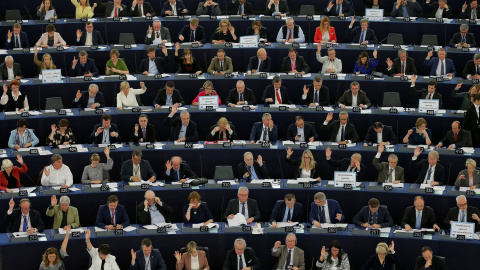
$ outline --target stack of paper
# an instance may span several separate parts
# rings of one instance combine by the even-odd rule
[[[232,185],[238,185],[239,183],[234,180],[221,180],[223,181],[218,181],[216,182],[220,184],[224,183],[228,183],[227,182],[231,184]]]
[[[390,185],[395,188],[404,188],[404,183],[392,184],[394,183],[383,183],[382,186],[385,186]]]
[[[240,213],[237,213],[233,218],[229,219],[228,220],[228,226],[231,227],[237,227],[243,225],[241,224],[246,225],[247,223],[246,219],[244,215]]]
[[[71,232],[79,232],[83,233],[87,231],[83,228],[81,227],[79,228],[75,228],[71,229]],[[59,230],[59,234],[66,234],[66,230],[65,230],[62,228],[57,229]]]
[[[443,191],[441,192],[445,191],[446,186],[433,186],[434,191],[435,190],[436,191]],[[421,184],[420,188],[423,189],[425,189],[427,187],[432,187],[430,184]]]
[[[335,223],[337,224],[331,223],[321,223],[321,228],[338,228],[345,229],[349,226],[348,225],[347,223]]]
[[[299,222],[276,222],[278,228],[282,228],[286,227],[297,226],[299,225]],[[270,227],[272,226],[270,223]]]
[[[219,224],[217,223],[211,223],[207,224],[207,227],[211,229],[212,228],[219,228]],[[205,225],[203,224],[205,223],[199,223],[197,224],[192,224],[192,228],[199,228]]]
[[[468,191],[466,190],[471,190],[469,187],[459,187],[459,191],[464,192]],[[475,191],[475,193],[479,194],[480,193],[480,189],[478,188],[472,190]]]

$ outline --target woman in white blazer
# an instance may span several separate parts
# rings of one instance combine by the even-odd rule
[[[44,48],[53,47],[65,46],[67,44],[66,43],[58,32],[55,32],[56,30],[53,24],[49,24],[46,28],[47,33],[43,33],[39,40],[37,41],[36,46]]]
[[[104,264],[103,267],[104,270],[121,270],[116,262],[116,257],[110,254],[110,248],[108,244],[103,244],[96,248],[93,247],[90,241],[90,237],[91,233],[89,229],[85,235],[87,247],[88,252],[91,257],[91,265],[88,270],[93,270],[102,269],[102,264]],[[105,261],[105,263],[102,262]]]
[[[120,86],[120,91],[117,95],[117,107],[118,109],[122,109],[124,107],[135,107],[139,106],[138,101],[137,103],[136,95],[144,94],[145,93],[147,89],[144,82],[140,82],[141,89],[136,89],[130,88],[130,86],[128,82],[127,81],[123,81]]]

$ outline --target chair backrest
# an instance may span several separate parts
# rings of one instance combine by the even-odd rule
[[[119,40],[118,44],[123,44],[123,45],[127,44],[133,45],[131,44],[136,44],[135,39],[133,33],[120,33],[119,36]]]
[[[136,95],[136,100],[139,106],[143,106],[143,104],[141,100],[141,96],[140,95]]]
[[[209,253],[209,248],[207,247],[197,246],[197,251],[204,251],[206,255],[206,258],[210,265],[211,263]],[[182,247],[180,250],[180,253],[186,253],[187,251],[186,247]]]
[[[214,179],[225,180],[229,180],[234,179],[233,171],[232,166],[216,166],[214,175]]]
[[[472,147],[473,145],[472,141],[471,132],[466,130],[464,130],[465,134],[467,137],[467,145],[465,146],[469,147]]]
[[[398,92],[385,92],[384,94],[382,107],[401,107],[401,105],[400,96]]]
[[[315,10],[314,5],[302,5],[300,6],[299,15],[313,15],[311,16],[315,15]]]
[[[12,20],[22,20],[20,12],[20,10],[16,9],[14,10],[6,10],[5,20],[7,21]]]
[[[52,97],[50,98],[46,98],[46,103],[45,108],[46,110],[51,109],[63,109],[64,107],[63,102],[61,97]]]
[[[422,38],[421,45],[434,46],[438,46],[438,40],[437,35],[423,35]]]
[[[41,186],[41,180],[44,170],[43,168],[39,173],[38,176],[37,180],[35,184],[38,186]]]
[[[395,33],[391,33],[388,35],[387,44],[399,45],[403,45],[404,44],[403,39],[403,35],[401,34]]]
[[[109,171],[107,170],[103,170],[103,180],[110,180],[110,178]]]
[[[312,126],[314,130],[316,130],[315,123],[316,122],[309,121],[305,121],[304,119],[304,124],[308,124]]]

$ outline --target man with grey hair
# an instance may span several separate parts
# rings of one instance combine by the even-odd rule
[[[480,214],[478,208],[472,206],[468,206],[467,202],[467,198],[463,195],[456,196],[456,201],[457,207],[450,208],[446,217],[443,223],[450,229],[452,222],[464,222],[475,223],[475,231],[479,231],[480,227]]]
[[[418,74],[415,66],[415,62],[413,58],[409,57],[407,57],[407,53],[405,49],[401,49],[399,50],[398,51],[398,58],[394,59],[393,61],[389,58],[388,57],[386,61],[387,65],[387,73],[391,76],[402,76],[407,75]]]
[[[305,37],[302,28],[298,25],[296,25],[293,19],[293,18],[290,17],[286,19],[286,25],[285,25],[280,28],[276,38],[276,42],[281,43],[292,43],[296,42],[297,43],[301,43],[305,42]]]
[[[258,207],[256,200],[248,198],[249,192],[248,188],[242,185],[238,190],[237,195],[238,199],[232,199],[230,200],[223,216],[224,219],[227,220],[234,218],[235,215],[239,213],[243,215],[247,221],[247,224],[260,221],[261,217],[261,214]]]
[[[363,109],[365,109],[372,106],[372,104],[364,91],[360,89],[359,83],[355,81],[353,81],[350,85],[350,89],[346,90],[340,98],[337,103],[337,107],[338,106],[342,108],[346,108],[346,106],[359,107]]]
[[[441,0],[433,2],[430,1],[432,0],[427,0],[425,3],[427,6],[432,12],[430,16],[430,18],[438,18],[436,19],[445,18],[452,18],[452,13],[448,5],[447,4],[447,0]]]
[[[12,56],[9,55],[5,57],[5,61],[4,63],[0,65],[0,78],[3,80],[18,80],[22,78],[23,76],[20,64],[16,63],[14,63],[14,60]]]
[[[253,144],[258,141],[270,142],[274,143],[276,142],[278,138],[278,134],[277,127],[273,122],[271,114],[265,112],[262,116],[262,120],[263,121],[254,123],[250,135],[250,143]]]
[[[51,196],[51,205],[47,208],[46,215],[54,218],[52,228],[57,229],[61,228],[67,230],[68,227],[73,228],[77,228],[81,226],[79,220],[79,216],[77,207],[70,206],[70,198],[67,196],[61,196],[58,206],[57,201],[56,195]]]
[[[332,152],[332,151],[329,146],[325,152],[327,161],[330,165],[336,168],[335,171],[354,172],[356,173],[356,180],[359,181],[363,181],[364,175],[366,171],[366,167],[365,166],[361,161],[361,154],[357,153],[352,154],[351,158],[350,159],[346,158],[339,160],[335,160],[331,158]]]
[[[229,107],[233,107],[247,105],[256,105],[256,99],[252,89],[246,87],[244,81],[242,80],[238,80],[236,84],[236,88],[230,90],[228,96],[226,100]]]
[[[60,185],[63,189],[69,187],[73,184],[73,176],[68,166],[63,164],[63,157],[59,154],[55,154],[51,156],[51,165],[45,167],[41,179],[41,184],[44,186],[56,186]]]
[[[289,16],[290,15],[290,11],[288,6],[287,1],[275,0],[269,0],[268,2],[267,0],[267,5],[264,15],[271,16],[275,13],[277,14],[280,13],[281,17]]]
[[[132,152],[132,159],[124,161],[121,168],[121,180],[125,182],[138,182],[142,180],[146,181],[147,180],[153,183],[156,181],[156,174],[153,170],[150,164],[147,160],[142,159],[143,154],[141,150],[137,149]]]
[[[164,120],[164,124],[171,126],[171,134],[169,139],[178,142],[187,142],[198,141],[198,136],[197,125],[195,122],[191,121],[189,112],[186,110],[182,110],[180,117],[172,118],[179,111],[178,107],[181,106],[178,102],[172,106],[171,113]]]
[[[277,75],[273,77],[272,81],[272,85],[269,85],[265,87],[261,101],[266,105],[264,106],[268,106],[271,104],[279,105],[284,104],[293,104],[290,99],[286,87],[282,86],[282,82],[281,77]]]
[[[445,185],[445,170],[443,166],[437,163],[439,158],[439,153],[436,151],[430,151],[428,154],[428,159],[424,159],[418,162],[418,157],[422,152],[420,146],[417,146],[414,151],[414,154],[412,158],[412,167],[413,167],[419,170],[418,177],[415,184],[428,184],[432,187],[436,185]]]
[[[382,153],[384,152],[385,148],[382,144],[378,146],[378,151],[376,155],[373,160],[373,164],[378,172],[377,182],[382,183],[394,183],[392,184],[404,183],[404,168],[398,165],[398,156],[394,154],[390,154],[388,157],[388,162],[379,162]]]
[[[472,142],[471,135],[470,131],[469,131],[462,129],[459,121],[454,121],[451,126],[451,130],[447,131],[447,132],[445,136],[436,146],[436,148],[447,147],[447,149],[454,149],[464,147],[472,147]]]
[[[321,224],[328,223],[338,223],[344,221],[345,217],[341,208],[338,201],[331,199],[327,199],[325,193],[321,192],[317,192],[314,196],[314,202],[311,203],[309,217],[309,221],[314,227],[321,228]]]
[[[168,42],[171,42],[171,38],[170,33],[168,28],[162,26],[160,20],[154,20],[153,25],[153,27],[149,26],[144,42],[146,44],[164,44]]]
[[[262,267],[261,263],[251,248],[246,248],[247,246],[246,241],[242,238],[237,238],[234,242],[234,249],[228,251],[226,255],[225,261],[222,270],[241,270],[245,269],[256,270],[260,270]]]
[[[70,72],[70,77],[83,76],[95,77],[99,76],[99,72],[97,67],[96,66],[94,59],[90,58],[88,58],[88,54],[85,50],[81,50],[78,55],[78,59],[74,58],[72,61],[72,66]]]
[[[328,113],[326,119],[321,127],[322,130],[332,130],[330,141],[332,142],[336,142],[340,144],[356,143],[359,141],[359,137],[356,131],[355,126],[348,121],[348,112],[342,110],[339,114],[339,120],[336,120],[331,123],[330,122],[333,118],[333,113]]]
[[[93,109],[105,107],[105,104],[104,97],[103,93],[99,91],[99,88],[97,84],[90,84],[88,88],[88,91],[83,91],[77,90],[76,96],[74,100],[73,101],[73,107],[80,108],[86,108]]]
[[[305,264],[304,251],[298,247],[296,247],[297,239],[294,233],[289,233],[285,239],[285,246],[280,241],[276,241],[272,250],[272,256],[279,257],[278,265],[277,265],[276,269],[282,269],[287,270],[285,269],[300,270],[305,270]]]
[[[467,62],[463,71],[463,76],[468,79],[470,80],[475,79],[480,79],[480,53],[475,53],[472,60],[467,61]]]
[[[9,208],[5,216],[5,220],[6,232],[25,232],[28,234],[43,232],[44,228],[45,228],[44,223],[39,212],[35,210],[31,209],[31,204],[29,198],[24,198],[20,200],[19,204],[19,208],[14,209],[15,203],[13,197],[9,200]]]
[[[330,103],[329,88],[323,85],[323,80],[320,75],[316,75],[313,80],[313,83],[310,85],[304,85],[303,90],[302,100],[302,104],[312,107],[313,106],[328,106]]]
[[[348,34],[353,37],[352,38],[352,43],[367,44],[374,44],[378,43],[377,37],[376,36],[374,30],[373,30],[369,28],[368,29],[369,23],[368,19],[364,18],[360,21],[360,26],[355,26],[357,27],[353,28],[353,24],[355,23],[355,16],[353,16],[351,20],[350,24],[347,30],[347,34]]]
[[[247,73],[249,74],[259,72],[270,72],[271,68],[271,62],[272,62],[271,58],[267,56],[267,51],[263,48],[261,48],[257,50],[257,55],[255,56],[250,57],[249,62],[247,69]]]
[[[334,48],[332,47],[328,48],[327,52],[328,56],[321,56],[322,43],[318,43],[317,47],[316,58],[318,62],[322,63],[322,68],[320,73],[342,73],[342,60],[336,57],[336,52]]]
[[[270,178],[268,170],[263,160],[261,155],[258,155],[255,161],[252,152],[245,152],[243,156],[245,160],[238,165],[238,171],[239,175],[238,178],[243,179],[247,181],[251,181],[253,179],[268,179]]]
[[[451,47],[460,47],[465,48],[472,47],[476,47],[476,43],[475,38],[473,33],[468,32],[469,28],[468,24],[461,24],[460,28],[460,32],[454,34],[452,38],[449,43],[450,48]]]
[[[162,201],[162,199],[156,196],[152,190],[147,190],[144,196],[145,200],[139,203],[136,208],[136,212],[138,224],[153,224],[160,223],[171,222],[171,216],[173,212],[172,208]]]

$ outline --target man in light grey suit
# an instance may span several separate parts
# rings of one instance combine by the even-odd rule
[[[397,184],[398,183],[404,183],[404,168],[398,166],[398,157],[394,154],[390,154],[388,157],[388,162],[379,162],[380,157],[385,148],[383,145],[379,145],[377,153],[373,160],[373,166],[377,169],[378,173],[378,182],[381,183],[385,182]]]
[[[148,28],[144,42],[146,44],[153,44],[156,39],[158,44],[164,44],[168,42],[171,42],[171,38],[170,33],[168,28],[164,27],[162,27],[160,20],[155,20],[153,23],[153,27],[151,26]]]
[[[280,269],[305,270],[304,251],[296,246],[297,240],[295,234],[289,233],[286,237],[285,241],[287,245],[281,245],[280,241],[275,242],[274,246],[272,249],[272,256],[279,257],[278,265],[275,269]]]

